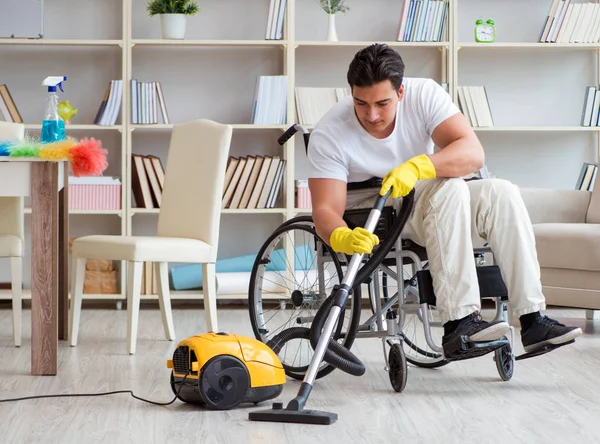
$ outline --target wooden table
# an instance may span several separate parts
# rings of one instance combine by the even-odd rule
[[[32,321],[31,370],[32,375],[57,375],[57,359],[58,339],[66,340],[68,335],[68,168],[67,161],[50,162],[28,158],[12,158],[0,156],[0,196],[31,196],[31,317]]]

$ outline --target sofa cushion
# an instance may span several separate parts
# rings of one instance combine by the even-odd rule
[[[532,225],[535,236],[538,259],[541,267],[600,271],[600,224],[572,223],[542,223]]]

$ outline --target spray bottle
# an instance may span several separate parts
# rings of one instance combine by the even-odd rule
[[[67,80],[67,76],[50,76],[43,81],[42,85],[48,87],[48,95],[46,103],[44,118],[42,125],[40,143],[49,143],[67,139],[66,138],[65,123],[58,113],[58,105],[59,101],[56,89],[57,85],[63,93],[62,82]]]

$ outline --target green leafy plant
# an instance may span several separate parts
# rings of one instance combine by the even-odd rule
[[[162,14],[181,14],[192,15],[196,14],[199,10],[198,4],[192,0],[152,0],[147,3],[147,10],[150,16]]]
[[[346,4],[346,0],[319,0],[320,6],[325,12],[329,14],[344,13],[350,10],[350,7]]]

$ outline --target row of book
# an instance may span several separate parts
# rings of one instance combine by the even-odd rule
[[[135,202],[136,208],[161,208],[162,191],[164,186],[165,172],[162,162],[157,156],[147,155],[132,154],[132,173],[131,182],[132,192]]]
[[[121,108],[122,100],[123,84],[122,80],[111,80],[108,85],[101,103],[96,115],[93,123],[102,126],[108,126],[115,125]]]
[[[258,76],[257,81],[252,112],[251,123],[256,124],[269,124],[278,125],[285,124],[287,120],[287,83],[288,77],[285,75],[276,75],[274,76]]]
[[[132,124],[155,124],[159,123],[159,113],[163,123],[168,124],[170,123],[161,83],[156,81],[142,82],[134,78],[130,80],[131,106],[131,120]]]
[[[0,119],[1,119],[7,122],[23,123],[22,118],[13,100],[8,88],[6,84],[2,84],[0,87]]]
[[[547,19],[541,32],[539,41],[545,43],[596,43],[600,42],[600,4],[594,2],[576,3],[571,0],[552,0]]]
[[[401,14],[397,35],[397,41],[424,42],[438,42],[447,40],[447,19],[449,3],[447,1],[427,0],[403,0],[403,4]]]
[[[490,107],[486,91],[484,86],[458,86],[457,88],[459,107],[473,128],[474,127],[493,127],[494,124]]]
[[[598,164],[594,163],[584,162],[581,169],[580,174],[576,183],[575,189],[580,190],[584,190],[593,191],[594,185],[596,179]]]
[[[599,126],[600,120],[600,89],[595,86],[587,86],[584,99],[584,103],[581,121],[581,126]]]
[[[350,94],[349,88],[319,87],[295,87],[296,109],[298,123],[302,125],[314,125],[322,118],[325,113],[339,101]]]
[[[274,207],[282,187],[284,172],[287,161],[277,156],[260,155],[254,156],[250,155],[245,157],[230,157],[226,169],[222,202],[222,208],[239,209],[261,209]]]
[[[266,40],[281,40],[283,35],[283,25],[285,16],[285,12],[287,0],[270,0],[270,4],[266,30],[265,37]]]

